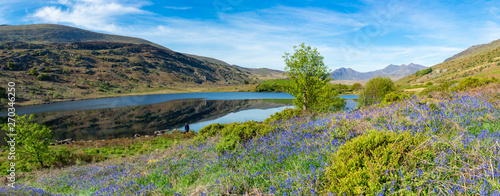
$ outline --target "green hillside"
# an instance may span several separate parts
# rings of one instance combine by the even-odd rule
[[[447,81],[460,80],[469,77],[500,77],[500,68],[499,64],[500,60],[500,39],[490,43],[472,47],[458,54],[444,62],[433,66],[427,69],[405,77],[396,82],[401,85],[405,84],[412,84],[410,85],[424,84],[429,82],[436,83],[441,83]]]
[[[139,45],[127,43],[99,42],[82,42],[39,44],[18,42],[0,44],[0,81],[3,85],[12,82],[16,82],[17,90],[17,103],[22,104],[28,102],[32,104],[41,103],[120,95],[126,93],[154,91],[179,88],[194,88],[198,86],[222,86],[243,84],[245,80],[251,80],[250,73],[228,65],[218,65],[206,62],[178,53],[144,44]]]
[[[50,24],[33,24],[31,25],[23,25],[9,26],[11,25],[0,26],[0,43],[13,42],[42,43],[65,43],[78,42],[101,41],[123,43],[144,44],[148,44],[160,48],[170,50],[162,46],[146,40],[132,37],[98,33],[77,28],[62,25]]]

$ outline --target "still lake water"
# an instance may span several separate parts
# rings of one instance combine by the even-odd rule
[[[262,121],[275,113],[292,106],[292,96],[286,93],[259,93],[237,92],[223,92],[219,93],[191,93],[147,95],[94,99],[29,106],[15,109],[18,115],[29,114],[35,114],[35,122],[43,124],[53,130],[53,139],[59,140],[69,138],[80,140],[98,139],[124,137],[130,137],[136,134],[151,134],[155,131],[182,127],[185,123],[189,123],[192,130],[196,131],[211,123],[227,123],[251,120]],[[340,96],[347,100],[347,108],[355,108],[357,95],[344,95]],[[6,116],[7,112],[2,110],[0,116]]]

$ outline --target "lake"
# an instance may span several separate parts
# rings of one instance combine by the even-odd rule
[[[288,107],[292,107],[293,96],[286,93],[261,93],[239,92],[223,92],[219,93],[191,93],[147,95],[94,99],[29,106],[15,109],[17,114],[35,114],[35,122],[46,125],[53,131],[53,139],[59,140],[68,138],[83,140],[125,137],[131,137],[135,134],[148,135],[158,130],[181,128],[185,123],[189,123],[192,130],[196,131],[211,123],[227,123],[251,120],[262,121],[271,115]],[[347,100],[347,108],[355,108],[357,95],[345,95],[341,96]],[[5,117],[8,112],[2,111],[0,115]]]

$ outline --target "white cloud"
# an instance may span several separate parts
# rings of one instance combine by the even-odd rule
[[[47,6],[37,9],[31,16],[43,22],[56,23],[70,23],[74,25],[96,30],[101,30],[111,32],[115,32],[119,30],[120,26],[113,24],[118,16],[123,16],[131,14],[144,14],[149,13],[140,9],[141,4],[122,4],[114,1],[98,0],[59,0],[58,3],[63,6]]]

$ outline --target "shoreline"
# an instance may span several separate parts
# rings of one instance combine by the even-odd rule
[[[85,97],[81,97],[69,99],[63,99],[47,101],[36,101],[32,100],[21,102],[17,102],[16,105],[20,108],[28,106],[49,104],[67,102],[85,100],[108,98],[122,97],[131,96],[148,95],[163,94],[189,93],[217,92],[254,92],[252,91],[248,91],[253,85],[240,85],[236,86],[227,86],[215,87],[205,86],[197,87],[185,88],[185,90],[177,89],[182,87],[170,89],[162,89],[144,92],[133,92],[117,94],[100,95],[96,96]],[[0,108],[1,110],[6,108]]]

